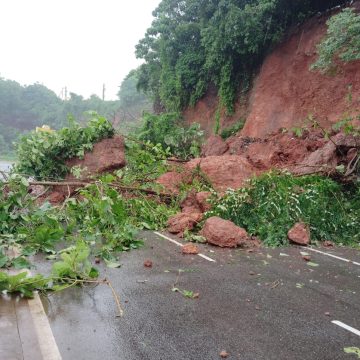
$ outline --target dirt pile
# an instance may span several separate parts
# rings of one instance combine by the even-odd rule
[[[217,139],[216,144],[211,137],[208,142],[213,146],[211,153],[222,153],[224,148],[228,148],[223,155],[215,156],[206,156],[194,159],[184,165],[182,171],[166,174],[161,177],[169,180],[174,179],[174,183],[166,183],[166,190],[178,192],[181,184],[189,183],[194,173],[200,173],[213,187],[217,191],[221,193],[229,188],[236,189],[246,186],[248,180],[252,177],[274,169],[288,171],[296,175],[320,174],[336,176],[345,176],[350,180],[355,169],[360,151],[360,136],[348,135],[341,132],[328,134],[318,130],[305,130],[300,137],[289,131],[280,131],[265,138],[253,138],[241,136],[233,137],[225,141]],[[210,205],[207,201],[211,193],[191,191],[181,204],[182,212],[171,218],[168,223],[170,232],[182,235],[187,230],[193,230],[203,219],[203,213],[210,209]],[[298,227],[289,232],[289,237],[292,241],[306,245],[309,241],[307,230]],[[236,241],[230,237],[228,242],[225,237],[213,239],[210,225],[210,230],[204,234],[208,241],[219,246],[235,246]],[[206,154],[210,144],[205,144],[203,154]],[[221,233],[222,226],[219,226],[216,231]]]
[[[181,184],[191,182],[191,173],[201,172],[208,182],[218,191],[222,192],[229,188],[237,189],[245,185],[248,179],[252,177],[273,169],[287,170],[296,175],[304,175],[316,173],[333,174],[341,167],[348,176],[360,149],[360,138],[342,133],[333,134],[328,138],[321,130],[305,131],[300,138],[290,131],[280,131],[265,138],[252,138],[241,136],[232,137],[226,141],[216,141],[218,148],[214,145],[213,138],[208,139],[213,146],[212,153],[221,153],[226,146],[227,150],[223,155],[213,156],[206,156],[189,161],[180,172],[173,172],[165,174],[157,181],[170,191],[178,191]],[[210,145],[204,144],[205,154]]]

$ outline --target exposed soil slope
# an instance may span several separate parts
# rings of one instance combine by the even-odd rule
[[[336,73],[330,74],[322,74],[317,71],[310,71],[310,66],[316,59],[316,47],[326,32],[326,22],[333,13],[328,13],[309,20],[280,45],[266,58],[247,100],[238,101],[235,107],[235,114],[231,117],[223,115],[221,119],[221,124],[223,128],[228,126],[242,118],[248,118],[241,135],[255,137],[263,137],[276,131],[280,128],[290,128],[302,125],[307,117],[311,115],[319,121],[322,125],[326,126],[341,119],[345,114],[360,108],[360,61],[339,65]],[[214,127],[216,110],[218,105],[218,99],[212,89],[195,107],[185,111],[184,116],[187,122],[200,122],[206,133],[210,135]],[[360,10],[360,1],[356,1],[352,6]],[[351,95],[352,101],[348,101]]]

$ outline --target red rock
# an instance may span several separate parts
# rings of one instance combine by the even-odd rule
[[[226,191],[228,188],[237,189],[243,186],[248,179],[259,173],[258,169],[251,165],[245,157],[234,155],[224,155],[222,156],[211,156],[201,159],[194,159],[186,164],[187,169],[193,170],[199,167],[209,180],[215,189],[219,191]]]
[[[168,231],[171,233],[178,234],[182,235],[185,230],[192,230],[195,226],[197,224],[202,220],[203,215],[200,213],[181,213],[171,217],[168,221]]]
[[[211,209],[211,205],[207,200],[210,198],[211,194],[210,192],[203,191],[196,194],[196,196],[197,203],[198,203],[202,213],[210,210]]]
[[[185,245],[182,248],[182,253],[184,254],[188,254],[195,255],[199,253],[199,247],[196,245],[190,243]]]
[[[188,180],[186,175],[183,174],[185,173],[181,173],[173,171],[174,172],[169,172],[162,175],[157,179],[156,183],[160,184],[160,185],[164,186],[165,189],[171,192],[178,193],[181,185],[182,184]]]
[[[226,358],[230,355],[227,351],[223,350],[224,351],[221,351],[219,355],[220,355],[221,358]]]
[[[195,190],[191,190],[187,195],[185,199],[181,202],[180,206],[182,210],[183,213],[203,213],[209,210],[210,210],[211,206],[207,201],[211,194],[210,192],[202,192],[196,193],[196,191]]]
[[[334,243],[330,241],[327,240],[323,242],[323,246],[326,247],[334,247]]]
[[[237,226],[230,221],[222,219],[218,217],[212,217],[207,219],[205,223],[203,228],[200,233],[206,238],[208,243],[221,247],[232,247],[243,246],[247,244],[249,240],[249,236],[245,230]]]
[[[333,142],[329,141],[326,145],[312,153],[303,161],[301,165],[296,166],[296,167],[293,171],[294,174],[300,175],[313,174],[311,173],[322,171],[326,173],[330,171],[336,167],[338,161],[335,144]]]
[[[288,235],[288,239],[292,242],[299,245],[307,246],[310,242],[310,232],[308,226],[303,223],[297,223],[289,230]]]
[[[181,202],[180,206],[182,210],[183,213],[199,213],[203,212],[201,208],[199,203],[198,203],[196,194],[196,190],[192,189],[187,195],[185,199]]]
[[[90,175],[97,174],[122,168],[126,165],[124,139],[120,136],[116,136],[108,139],[104,139],[94,145],[92,151],[86,152],[83,159],[75,158],[71,159],[66,162],[66,165],[70,168],[74,166],[78,166],[85,170],[84,171],[81,176],[85,178]],[[68,180],[74,178],[71,174],[67,178]]]
[[[201,155],[202,157],[213,156],[219,156],[224,154],[229,148],[228,144],[219,136],[217,135],[213,135],[208,138],[208,139],[202,148]]]
[[[54,205],[63,203],[66,197],[65,197],[64,193],[56,191],[55,191],[51,193],[50,194],[46,199],[46,201],[47,201]]]
[[[307,255],[303,255],[305,256],[302,256],[303,260],[305,260],[307,262],[311,261],[311,257]]]
[[[144,263],[144,267],[151,268],[153,265],[152,261],[150,260],[146,260]]]

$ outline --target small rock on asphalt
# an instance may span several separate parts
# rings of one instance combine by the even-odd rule
[[[221,358],[226,358],[230,355],[229,354],[227,351],[223,350],[224,351],[221,351],[219,355],[220,355]]]
[[[198,246],[190,243],[185,245],[182,248],[182,253],[185,254],[190,254],[195,255],[199,253],[199,249]]]
[[[144,267],[151,268],[153,265],[152,261],[150,260],[146,260],[144,263]]]

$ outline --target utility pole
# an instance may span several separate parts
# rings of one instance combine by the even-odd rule
[[[67,87],[65,87],[65,102],[67,99]]]
[[[104,83],[103,85],[102,96],[102,100],[105,101],[105,94],[106,88]]]

